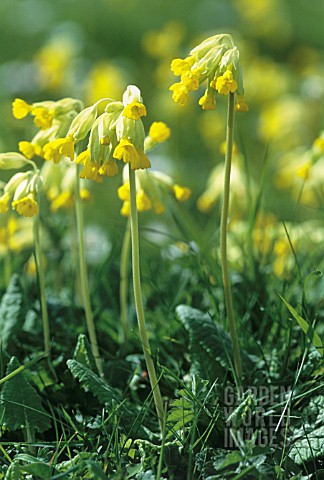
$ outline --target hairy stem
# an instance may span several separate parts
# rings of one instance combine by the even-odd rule
[[[45,356],[50,358],[50,331],[48,314],[46,298],[45,287],[45,276],[43,258],[41,251],[40,234],[40,225],[39,216],[38,214],[34,216],[33,232],[34,238],[34,251],[37,273],[39,286],[40,296],[41,314],[42,318],[43,330],[44,346]]]
[[[80,195],[80,187],[79,168],[77,165],[76,171],[75,194],[75,203],[77,227],[79,254],[79,267],[82,299],[91,348],[92,352],[94,356],[97,368],[100,375],[102,378],[104,375],[103,368],[98,346],[94,320],[91,307],[87,271],[85,255],[84,236],[84,229],[83,208]]]
[[[139,332],[144,354],[149,377],[156,409],[159,421],[161,432],[163,432],[163,419],[164,415],[163,410],[163,403],[152,357],[145,324],[145,318],[142,297],[140,276],[139,253],[138,217],[136,202],[136,194],[135,173],[129,165],[130,198],[131,222],[132,259],[133,284],[135,304],[138,322]]]
[[[229,207],[230,185],[230,180],[233,144],[234,121],[235,93],[229,93],[228,102],[226,140],[225,170],[224,175],[224,181],[223,200],[221,216],[220,233],[220,247],[222,274],[226,311],[229,324],[230,336],[231,336],[233,351],[234,366],[237,377],[240,379],[242,375],[242,365],[239,344],[237,334],[232,297],[231,286],[227,256],[227,228]]]
[[[127,340],[128,336],[128,327],[127,308],[128,286],[128,261],[130,250],[130,219],[128,219],[125,230],[121,253],[120,274],[120,315],[122,328],[123,338],[124,344]]]

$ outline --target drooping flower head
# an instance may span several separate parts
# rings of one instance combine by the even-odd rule
[[[172,97],[174,101],[182,106],[186,105],[190,91],[198,90],[199,86],[206,81],[207,87],[204,95],[200,98],[199,103],[204,110],[212,110],[216,108],[216,94],[226,95],[230,92],[232,93],[237,92],[240,97],[240,101],[237,111],[247,111],[247,106],[242,97],[244,93],[242,68],[239,59],[239,51],[230,35],[226,34],[221,34],[210,37],[192,50],[187,58],[183,59],[174,59],[171,64],[171,70],[176,76],[180,76],[180,81],[171,85],[170,90],[173,92]]]
[[[143,103],[140,91],[136,86],[130,85],[124,93],[122,101],[115,101],[111,99],[103,99],[92,106],[85,109],[73,120],[66,137],[70,141],[76,143],[88,137],[88,147],[77,156],[76,162],[84,167],[80,174],[81,178],[91,179],[99,183],[103,181],[104,176],[115,176],[118,172],[117,159],[129,164],[133,170],[150,168],[151,164],[144,151],[145,132],[141,117],[146,115],[146,108]]]
[[[71,139],[64,138],[73,120],[83,108],[83,104],[79,100],[71,98],[64,98],[56,102],[52,101],[37,102],[30,104],[21,99],[15,99],[12,106],[13,116],[19,120],[30,114],[34,117],[34,122],[39,130],[31,141],[23,141],[19,142],[19,149],[26,158],[30,159],[36,156],[42,157],[46,160],[52,160],[57,164],[63,156],[74,157],[74,145]]]
[[[12,208],[16,210],[19,214],[27,217],[31,217],[38,214],[38,209],[37,194],[40,188],[42,181],[38,170],[33,162],[22,155],[14,152],[0,154],[0,169],[18,169],[24,166],[33,166],[32,170],[15,173],[4,186],[3,193],[0,197],[0,213],[4,213],[8,210],[10,200]]]

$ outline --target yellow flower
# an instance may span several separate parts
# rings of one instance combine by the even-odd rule
[[[229,92],[233,93],[238,89],[238,85],[236,81],[233,79],[233,75],[232,71],[228,70],[226,70],[226,72],[222,75],[217,78],[216,83],[216,90],[217,90],[219,94],[227,95]]]
[[[115,161],[113,160],[108,160],[101,165],[98,171],[100,175],[111,177],[117,175],[118,173],[118,167]]]
[[[44,152],[44,156],[45,160],[53,160],[57,164],[60,160],[62,155],[71,159],[72,161],[74,158],[74,142],[73,138],[69,136],[65,138],[59,138],[48,143],[43,148]]]
[[[141,189],[137,192],[136,197],[136,203],[138,211],[146,211],[151,209],[152,207],[152,203],[150,199],[144,191],[145,190]]]
[[[90,162],[90,151],[89,149],[85,149],[87,150],[81,152],[76,158],[76,164],[80,164],[85,165],[89,162]]]
[[[124,201],[124,202],[122,206],[121,211],[120,210],[121,215],[128,217],[130,214],[130,202],[128,201]]]
[[[128,181],[126,182],[118,188],[118,196],[121,200],[125,201],[129,201],[130,199],[130,185]]]
[[[9,196],[8,192],[5,192],[0,198],[0,213],[4,213],[8,211],[8,203],[10,198],[10,194]]]
[[[51,112],[47,109],[43,107],[34,107],[36,108],[32,108],[31,112],[34,117],[34,125],[42,130],[46,130],[52,126],[53,117],[53,113]]]
[[[173,190],[176,198],[179,202],[185,201],[189,198],[191,194],[191,190],[189,188],[180,186],[181,185],[176,184],[173,186]]]
[[[59,150],[52,147],[52,142],[49,142],[43,147],[44,159],[48,161],[53,160],[54,163],[56,164],[60,162],[61,156]]]
[[[185,105],[187,101],[188,93],[199,88],[199,85],[206,81],[208,82],[208,89],[204,96],[200,99],[199,103],[204,110],[211,110],[215,109],[215,99],[212,94],[208,92],[211,88],[222,94],[234,93],[237,89],[239,94],[244,94],[242,68],[239,62],[239,51],[230,35],[226,34],[218,34],[207,39],[190,51],[190,55],[185,59],[174,59],[171,64],[171,69],[176,76],[181,76],[181,82],[171,85],[170,89],[173,93],[173,100],[181,105]],[[220,72],[225,72],[222,76]]]
[[[175,83],[169,87],[169,90],[173,91],[172,97],[175,102],[180,104],[180,106],[184,106],[187,104],[189,92],[189,88],[182,83],[183,82],[177,82],[179,83]]]
[[[220,152],[222,155],[226,155],[226,141],[224,141],[220,146]],[[235,143],[233,143],[232,153],[233,157],[234,155],[238,155],[238,151],[237,147]]]
[[[103,181],[103,177],[99,172],[100,165],[95,162],[91,161],[88,161],[80,173],[80,178],[92,180],[96,181],[98,183],[102,183]]]
[[[235,107],[235,111],[240,112],[248,112],[249,110],[248,104],[246,102],[243,95],[237,95],[236,100]]]
[[[215,91],[211,89],[206,89],[205,93],[199,100],[199,105],[201,105],[203,110],[212,110],[216,109],[216,100]]]
[[[301,178],[306,181],[309,178],[310,174],[310,170],[312,166],[313,165],[309,162],[306,162],[297,168],[297,176]]]
[[[69,208],[73,206],[73,196],[71,192],[67,191],[63,191],[51,202],[50,209],[52,212],[56,212],[58,209],[63,208]]]
[[[319,152],[323,153],[324,151],[324,138],[322,135],[314,140],[313,145]]]
[[[195,59],[192,57],[188,57],[185,59],[176,59],[172,60],[171,65],[171,71],[175,74],[173,75],[179,76],[186,72],[190,70],[191,66],[195,63]]]
[[[145,105],[143,103],[139,102],[135,99],[125,107],[122,113],[122,115],[129,119],[137,120],[141,117],[146,115],[147,113]]]
[[[26,217],[33,217],[33,216],[38,214],[38,204],[33,195],[31,194],[30,194],[18,200],[12,202],[12,207],[15,208],[18,213]]]
[[[199,86],[199,81],[200,75],[198,71],[187,71],[181,75],[181,80],[182,84],[186,86],[190,91],[194,91],[198,90]]]
[[[80,191],[80,196],[81,200],[86,201],[88,201],[92,199],[91,194],[89,190],[85,188],[81,188]]]
[[[24,100],[18,98],[16,99],[15,99],[12,105],[12,111],[13,115],[16,119],[20,119],[24,118],[29,114],[32,109],[32,106],[25,102]]]
[[[42,156],[42,147],[41,147],[37,144],[31,143],[33,142],[24,141],[20,141],[18,145],[20,151],[26,158],[31,159],[36,155],[37,156]]]
[[[171,131],[169,127],[163,122],[153,122],[149,130],[149,135],[154,142],[156,143],[160,143],[165,141],[170,137],[171,133]]]
[[[126,138],[122,138],[119,143],[116,147],[114,151],[113,157],[124,161],[124,163],[130,163],[132,170],[139,169],[143,169],[151,167],[151,163],[142,150],[136,149],[134,145],[130,141],[130,140]]]

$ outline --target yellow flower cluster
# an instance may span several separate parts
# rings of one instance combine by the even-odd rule
[[[38,170],[33,162],[18,153],[10,152],[6,153],[0,154],[0,168],[5,169],[18,169],[22,166],[33,166],[33,171],[19,172],[13,175],[10,179],[4,186],[4,191],[0,198],[0,213],[4,213],[8,212],[10,200],[12,208],[16,210],[21,215],[27,217],[31,217],[38,214],[38,204],[36,198],[41,183],[41,179]]]
[[[89,136],[88,147],[77,156],[76,162],[84,167],[80,174],[81,178],[93,180],[99,183],[103,181],[104,176],[115,176],[118,172],[117,159],[129,164],[133,170],[150,168],[151,164],[144,152],[145,131],[140,117],[147,115],[146,108],[142,101],[140,90],[136,86],[130,85],[124,93],[122,102],[105,99],[99,101],[92,106],[81,111],[73,121],[67,134],[64,144],[59,144],[59,151],[66,152],[67,157],[74,150],[74,144]]]
[[[230,92],[239,94],[239,100],[237,104],[237,111],[247,111],[248,107],[243,97],[244,90],[242,69],[239,59],[239,52],[233,41],[232,36],[225,34],[221,34],[208,38],[192,50],[187,58],[183,59],[174,59],[171,64],[171,70],[176,76],[180,76],[180,82],[172,84],[169,89],[173,92],[172,97],[174,101],[182,106],[186,105],[190,91],[198,90],[200,84],[207,81],[207,87],[204,95],[200,98],[199,103],[204,110],[212,110],[216,108],[216,93],[226,95]]]
[[[69,98],[65,98],[56,102],[52,101],[37,102],[30,104],[19,98],[14,100],[12,107],[13,116],[18,119],[23,119],[30,113],[34,118],[34,123],[40,130],[31,141],[23,141],[19,142],[19,149],[26,158],[31,159],[35,156],[39,156],[47,160],[52,160],[57,164],[63,155],[73,159],[74,157],[74,145],[71,139],[64,138],[70,126],[72,121],[82,109],[83,105],[79,100]]]
[[[156,214],[162,214],[165,210],[165,208],[162,201],[165,194],[172,194],[179,202],[183,202],[189,199],[191,192],[189,188],[174,183],[171,177],[160,172],[156,171],[149,171],[146,170],[137,172],[136,183],[136,198],[137,210],[141,212],[147,211],[153,209]],[[127,170],[124,170],[124,183],[118,190],[118,196],[123,202],[121,213],[124,216],[130,216],[130,188]]]

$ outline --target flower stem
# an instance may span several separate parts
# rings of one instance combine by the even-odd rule
[[[126,343],[128,336],[128,328],[127,307],[128,285],[128,260],[130,249],[130,219],[128,219],[125,230],[121,253],[120,274],[120,315],[122,328],[123,338],[123,342]]]
[[[100,375],[102,378],[104,375],[103,368],[98,346],[96,333],[92,310],[91,308],[89,288],[85,255],[84,236],[84,229],[83,208],[80,195],[80,189],[79,166],[77,166],[76,169],[75,196],[75,205],[78,237],[79,257],[79,267],[82,299],[91,348],[92,352],[94,356],[97,368]]]
[[[139,331],[148,372],[156,409],[161,431],[163,431],[163,417],[164,419],[163,403],[159,387],[154,365],[151,355],[151,352],[145,324],[145,318],[142,297],[140,276],[139,253],[138,219],[136,200],[136,194],[135,173],[129,165],[130,199],[131,236],[132,246],[132,263],[133,283],[134,295]]]
[[[222,274],[226,311],[229,323],[230,336],[231,336],[233,351],[234,366],[237,377],[240,379],[242,375],[242,365],[239,344],[237,335],[232,297],[230,277],[229,273],[227,255],[227,229],[229,205],[230,185],[230,180],[233,144],[234,122],[235,94],[229,92],[228,103],[227,118],[226,141],[225,169],[224,176],[224,183],[223,200],[221,216],[220,233],[220,247]]]
[[[44,349],[46,357],[50,357],[50,331],[46,299],[45,288],[45,279],[43,257],[42,258],[40,239],[40,225],[39,216],[38,214],[34,216],[33,230],[34,240],[34,250],[37,273],[40,293],[40,298],[42,321],[43,327]]]

